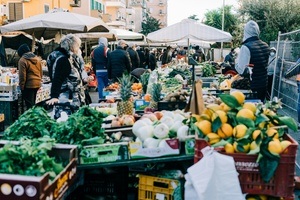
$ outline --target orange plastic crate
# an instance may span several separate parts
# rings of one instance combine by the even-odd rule
[[[181,187],[179,182],[178,180],[165,178],[150,176],[140,174],[139,177],[139,183],[138,200],[153,200],[160,199],[158,195],[162,195],[164,196],[164,200],[179,200],[173,196],[174,192],[177,187]]]
[[[260,175],[258,162],[256,164],[257,155],[248,155],[244,153],[237,153],[229,154],[225,153],[224,148],[214,148],[220,153],[232,156],[234,158],[237,171],[239,174],[239,179],[241,187],[243,193],[256,194],[261,194],[273,196],[278,197],[282,197],[287,200],[294,200],[294,187],[295,165],[296,155],[298,144],[290,135],[286,134],[283,137],[293,143],[287,147],[288,152],[280,155],[280,161],[273,178],[267,184],[263,181]],[[196,139],[194,159],[194,163],[198,162],[203,156],[200,150],[209,145],[209,144],[206,140],[202,139]]]

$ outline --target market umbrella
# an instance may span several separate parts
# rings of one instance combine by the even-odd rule
[[[147,35],[147,39],[149,42],[160,43],[167,43],[185,40],[189,46],[189,40],[197,41],[216,42],[230,42],[232,38],[231,34],[229,33],[215,28],[196,21],[197,20],[189,19],[185,19],[180,22],[164,28],[158,30]]]
[[[96,32],[109,32],[109,28],[100,18],[96,18],[88,16],[78,14],[70,12],[66,12],[61,10],[56,10],[43,14],[36,15],[31,17],[20,20],[0,27],[1,33],[16,31],[23,31],[39,39],[43,38],[48,39],[54,38],[58,33],[62,34],[69,33]]]

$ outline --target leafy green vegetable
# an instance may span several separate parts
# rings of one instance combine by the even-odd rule
[[[62,162],[57,162],[58,158],[50,157],[48,153],[52,148],[55,142],[56,141],[48,136],[36,139],[29,139],[25,137],[19,139],[21,144],[17,145],[10,143],[5,144],[0,150],[0,173],[15,174],[25,175],[32,176],[41,176],[48,172],[52,181],[64,168]]]
[[[56,127],[56,121],[50,118],[50,117],[45,109],[41,107],[33,107],[22,114],[17,121],[16,121],[4,131],[4,139],[11,140],[18,140],[22,137],[25,136],[29,138],[36,138],[46,136],[50,136],[50,131],[51,127],[54,128]]]

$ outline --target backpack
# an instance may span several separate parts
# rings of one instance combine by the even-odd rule
[[[62,57],[65,56],[64,54],[59,51],[54,51],[50,53],[47,58],[47,66],[50,79],[52,82],[52,80],[54,76],[55,69],[54,68],[56,65],[57,60]]]

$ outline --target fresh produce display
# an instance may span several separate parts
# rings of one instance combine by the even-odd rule
[[[80,145],[85,142],[86,139],[92,139],[96,138],[95,140],[99,139],[99,143],[103,143],[106,136],[102,127],[103,120],[107,115],[87,106],[82,106],[77,112],[73,114],[68,117],[67,121],[63,122],[57,122],[49,117],[44,109],[40,107],[35,107],[29,110],[22,115],[20,117],[17,121],[5,130],[4,135],[4,139],[11,140],[18,140],[24,136],[31,138],[38,138],[46,135],[56,140],[56,143],[71,144]],[[28,118],[29,115],[32,118]]]
[[[189,113],[185,113],[179,110],[175,111],[157,111],[153,113],[144,114],[141,119],[135,122],[132,128],[132,133],[137,137],[136,141],[142,142],[145,148],[152,148],[161,147],[165,144],[165,140],[169,138],[178,138],[183,142],[188,134],[188,126],[185,124],[189,117]]]
[[[105,88],[104,90],[107,91],[114,91],[119,90],[120,86],[118,82],[114,82],[116,83],[112,83]]]
[[[240,89],[249,90],[250,88],[250,82],[249,78],[243,77],[239,75],[236,75],[234,80],[232,80],[232,82],[231,87],[236,89]]]
[[[130,75],[123,74],[121,78],[118,79],[121,86],[120,87],[120,96],[122,101],[118,102],[117,108],[118,114],[119,118],[120,117],[124,115],[132,115],[133,113],[133,103],[131,100],[131,86],[133,82],[132,76]]]
[[[133,83],[131,87],[132,91],[134,92],[141,93],[142,91],[142,83]]]
[[[189,93],[185,90],[178,90],[177,92],[173,92],[166,95],[163,99],[163,101],[172,102],[186,102],[187,100],[188,95],[189,97]]]
[[[51,129],[52,127],[56,127],[57,125],[56,121],[51,118],[48,114],[46,110],[41,107],[35,107],[32,109],[30,109],[25,112],[19,117],[17,121],[16,121],[4,131],[4,133],[3,138],[9,140],[18,140],[22,137],[25,136],[29,138],[36,138],[46,136],[51,136]]]
[[[31,176],[42,176],[46,173],[49,173],[50,179],[54,179],[64,168],[63,163],[58,160],[60,158],[50,157],[48,153],[52,148],[56,140],[50,138],[49,136],[45,136],[37,139],[29,139],[25,137],[21,138],[18,145],[11,143],[6,144],[0,148],[0,173],[11,174],[15,174]]]
[[[202,73],[202,77],[211,77],[215,75],[216,73],[216,69],[214,65],[213,65],[209,62],[204,62],[200,64]]]
[[[157,105],[161,98],[160,95],[161,97],[161,93],[162,87],[160,83],[153,83],[151,89],[151,98],[149,107],[156,109],[157,109]]]
[[[275,112],[267,108],[262,104],[257,104],[250,102],[245,102],[245,97],[243,93],[237,90],[227,94],[220,95],[222,102],[220,105],[216,104],[209,104],[201,115],[193,116],[193,123],[191,125],[191,130],[196,132],[199,138],[203,138],[209,142],[213,146],[224,146],[225,151],[228,153],[232,153],[236,152],[240,153],[259,154],[259,159],[258,159],[260,170],[264,180],[267,182],[271,179],[276,169],[280,155],[290,143],[289,141],[283,139],[284,131],[283,127],[287,127],[295,131],[297,130],[297,125],[294,119],[290,117],[277,115]]]
[[[149,72],[145,72],[140,76],[140,80],[139,80],[142,85],[142,89],[144,94],[148,93],[147,92],[148,83],[150,75],[150,74]]]

